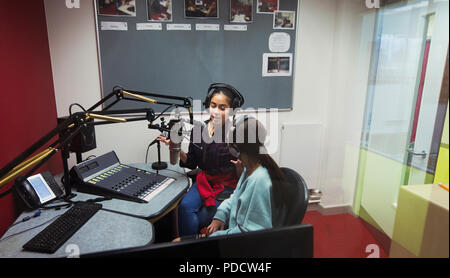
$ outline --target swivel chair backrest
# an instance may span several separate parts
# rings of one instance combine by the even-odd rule
[[[285,167],[280,167],[283,173],[288,184],[288,192],[287,196],[289,196],[288,200],[284,200],[283,204],[275,204],[272,198],[272,217],[273,227],[280,227],[293,225],[300,224],[302,221],[306,212],[309,200],[307,184],[300,174],[293,170]]]

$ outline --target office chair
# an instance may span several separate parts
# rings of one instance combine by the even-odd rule
[[[283,173],[288,184],[288,199],[284,201],[281,207],[277,207],[273,199],[272,202],[272,221],[273,227],[281,227],[299,224],[301,223],[305,215],[307,209],[309,198],[307,185],[304,179],[295,171],[289,168],[282,167],[280,168]]]
[[[283,200],[282,204],[277,205],[272,197],[272,226],[276,228],[294,225],[301,224],[307,210],[309,199],[309,195],[307,185],[304,179],[295,171],[289,168],[282,167],[280,168],[283,173],[288,184],[288,200]],[[203,227],[200,232],[205,234],[205,227]]]
[[[170,242],[154,244],[144,247],[133,248],[120,250],[108,251],[83,255],[80,257],[123,258],[137,258],[141,257],[150,258],[238,258],[313,258],[313,227],[309,224],[305,224],[243,233],[198,239],[187,240],[179,242]]]

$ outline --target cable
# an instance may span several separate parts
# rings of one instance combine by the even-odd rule
[[[154,121],[156,120],[163,115],[166,111],[173,107],[175,107],[178,105],[173,104],[171,105],[166,108],[157,116],[152,120]]]
[[[49,207],[41,207],[42,210],[53,209],[59,210],[59,209],[64,206],[68,206],[65,208],[67,208],[74,204],[84,202],[100,202],[110,200],[113,198],[108,196],[106,197],[101,197],[84,201],[80,201],[74,202],[70,201],[69,203],[60,205],[57,205]],[[2,239],[0,239],[0,242],[4,240],[6,240],[12,237],[26,232],[39,227],[48,223],[65,213],[65,212],[62,213],[57,215],[45,222],[36,226],[17,233],[8,236]],[[8,227],[7,231],[14,226],[30,220],[31,219],[37,217],[41,215],[41,210],[39,210],[36,212],[31,216],[24,217],[22,220],[18,222],[13,224],[9,227]]]
[[[36,226],[25,230],[8,236],[2,239],[0,239],[0,242],[8,239],[12,237],[29,231],[42,226],[52,221],[62,215],[64,213],[60,213],[62,214],[57,215],[45,222]],[[23,222],[18,222],[21,223]]]
[[[82,202],[89,202],[96,203],[105,201],[112,200],[112,197],[110,196],[106,196],[105,194],[105,196],[92,199],[88,199],[88,200]]]
[[[84,107],[77,103],[74,103],[70,105],[69,108],[69,113],[71,117],[72,115],[72,108],[73,106],[77,106],[81,108],[85,113],[86,111],[86,109]]]
[[[52,209],[59,210],[62,208],[68,208],[72,205],[76,203],[76,202],[70,200],[66,200],[63,196],[58,197],[58,198],[51,201],[45,206],[41,206],[40,209],[44,210],[48,210]],[[56,201],[61,201],[57,203],[56,202]],[[52,204],[51,206],[49,205]]]
[[[41,210],[39,210],[31,216],[24,217],[21,221],[18,222],[11,225],[8,229],[12,228],[11,227],[15,226],[24,222],[26,222],[32,218],[33,218],[37,217],[41,215]]]
[[[187,177],[187,175],[184,169],[184,173],[182,173],[172,169],[166,168],[167,169],[163,169],[165,170],[174,172],[182,175]],[[176,180],[178,179],[173,178]]]
[[[153,143],[150,143],[147,148],[145,160],[146,165],[147,163],[148,157],[148,153],[150,148],[152,144]]]
[[[92,155],[88,156],[85,160],[81,161],[84,162],[91,159],[96,157],[96,155]]]
[[[69,201],[68,203],[58,205],[50,206],[45,206],[41,207],[41,209],[46,210],[54,209],[56,210],[60,210],[62,208],[68,208],[75,203],[71,202],[73,201]]]

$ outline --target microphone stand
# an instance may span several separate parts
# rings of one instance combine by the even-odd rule
[[[163,170],[167,168],[168,166],[169,165],[165,162],[162,162],[161,159],[161,150],[160,141],[156,139],[148,146],[150,147],[156,143],[157,145],[157,147],[158,161],[153,163],[152,166],[153,169],[159,171],[159,170]]]
[[[65,191],[65,196],[64,198],[66,201],[71,199],[77,195],[72,192],[72,191],[70,179],[70,174],[68,164],[68,160],[70,156],[70,152],[68,147],[66,144],[62,149],[61,153],[62,157],[63,167],[63,173],[64,181],[63,183]]]

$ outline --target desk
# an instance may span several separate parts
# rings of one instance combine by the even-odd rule
[[[60,248],[53,254],[48,254],[33,252],[23,251],[22,246],[67,210],[43,210],[41,215],[26,222],[18,224],[12,227],[5,233],[0,242],[0,257],[31,258],[66,257],[71,254],[70,246],[74,243],[82,254],[145,246],[151,244],[154,240],[154,228],[152,223],[174,208],[189,187],[189,179],[182,174],[183,170],[177,166],[169,165],[169,169],[160,171],[160,174],[177,179],[147,203],[139,203],[115,199],[101,202],[103,207]],[[76,196],[72,201],[82,201],[99,197],[98,196],[74,191]],[[150,164],[130,164],[137,168],[155,172]],[[24,217],[33,215],[35,211],[22,213],[16,222],[20,222]],[[34,227],[35,228],[26,232],[13,235]]]
[[[75,244],[79,250],[81,254],[86,254],[96,252],[103,250],[113,250],[125,248],[145,246],[152,243],[154,237],[152,224],[145,220],[127,216],[102,210],[99,211],[53,254],[48,254],[25,251],[21,247],[56,219],[60,215],[69,209],[62,209],[58,211],[54,210],[43,210],[39,217],[33,218],[26,222],[18,224],[12,227],[5,233],[0,242],[0,258],[49,258],[66,257],[71,254],[72,250],[70,250],[71,244]],[[82,193],[78,193],[74,201],[89,199],[96,196]],[[33,215],[35,211],[23,213],[20,215],[16,222],[20,222],[24,217]],[[44,224],[44,225],[27,231],[26,230]],[[13,235],[23,231],[27,232]]]
[[[390,257],[397,258],[415,258],[419,257],[424,258],[448,258],[449,254],[449,193],[437,184],[429,184],[425,185],[409,185],[400,187],[394,230],[391,244]]]

